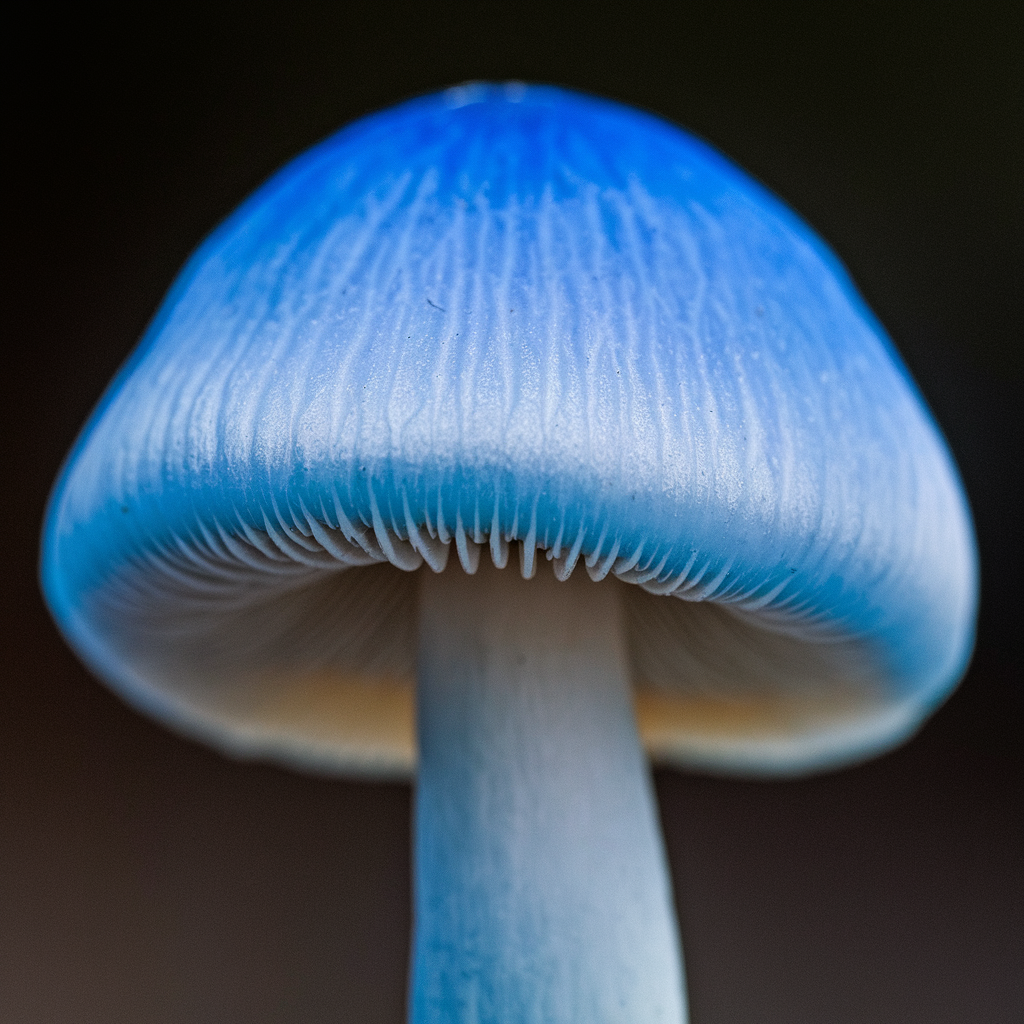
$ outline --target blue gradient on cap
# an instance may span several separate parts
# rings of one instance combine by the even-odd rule
[[[186,266],[140,345],[84,430],[50,500],[42,557],[44,589],[57,620],[75,645],[117,683],[116,657],[117,637],[98,635],[92,604],[109,579],[145,563],[150,552],[198,545],[207,531],[301,527],[306,516],[336,528],[337,513],[408,539],[410,522],[430,535],[501,535],[600,565],[607,558],[621,576],[682,597],[726,602],[765,617],[864,640],[894,698],[930,709],[955,685],[971,653],[977,600],[977,561],[969,510],[950,454],[893,348],[835,258],[807,226],[740,170],[678,128],[635,110],[552,88],[474,85],[419,99],[359,121],[286,166],[208,239]]]

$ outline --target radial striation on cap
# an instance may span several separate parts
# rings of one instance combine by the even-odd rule
[[[529,577],[548,561],[560,580],[581,571],[623,591],[638,721],[652,755],[723,771],[786,773],[854,760],[897,743],[956,685],[972,649],[977,598],[976,552],[969,511],[950,453],[899,357],[834,256],[805,224],[741,171],[676,126],[612,103],[545,87],[467,85],[359,120],[284,168],[211,235],[185,267],[147,333],[82,433],[50,500],[42,556],[43,587],[63,632],[98,673],[139,706],[226,749],[340,771],[401,772],[413,770],[414,569],[441,571],[452,552],[470,572],[482,556]]]

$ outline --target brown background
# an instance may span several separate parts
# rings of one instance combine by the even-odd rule
[[[664,770],[656,776],[684,937],[694,1024],[764,1022],[1005,1022],[1024,1019],[1021,624],[1022,93],[1020,6],[819,5],[650,5],[636,2],[581,8],[516,5],[137,5],[137,20],[96,12],[8,26],[4,256],[3,526],[6,531],[0,681],[0,1021],[23,1023],[401,1022],[409,935],[410,788],[324,780],[222,759],[131,713],[84,671],[57,635],[40,601],[35,574],[38,529],[47,490],[77,429],[193,246],[279,164],[353,117],[423,91],[473,77],[560,82],[647,107],[700,133],[776,190],[834,245],[905,355],[955,449],[975,509],[983,559],[983,608],[976,660],[963,686],[911,745],[874,763],[829,776],[784,784],[722,781]]]

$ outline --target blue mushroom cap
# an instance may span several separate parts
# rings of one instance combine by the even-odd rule
[[[641,731],[653,755],[720,771],[800,772],[860,758],[900,742],[956,685],[973,648],[978,568],[970,514],[950,454],[899,357],[832,253],[795,215],[728,161],[674,126],[626,107],[548,87],[468,85],[406,103],[351,125],[285,167],[212,234],[184,268],[151,326],[79,438],[52,495],[42,543],[43,589],[61,629],[86,662],[135,704],[227,750],[338,770],[405,771],[414,767],[411,690],[415,658],[415,574],[422,562],[439,571],[453,548],[471,571],[483,548],[502,567],[518,541],[525,576],[540,552],[561,579],[580,569],[621,589]]]

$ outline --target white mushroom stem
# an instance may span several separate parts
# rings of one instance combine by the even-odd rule
[[[416,799],[415,922],[411,1001],[412,1024],[479,1022],[483,1024],[606,1024],[681,1024],[686,1018],[679,943],[653,791],[632,711],[617,587],[589,582],[581,573],[561,584],[544,571],[529,582],[483,561],[473,577],[455,566],[441,574],[422,573],[418,679],[419,770]]]

